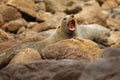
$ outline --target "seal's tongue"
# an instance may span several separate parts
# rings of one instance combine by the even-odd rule
[[[75,22],[76,21],[72,20],[68,23],[68,26],[70,31],[74,31],[75,29]]]

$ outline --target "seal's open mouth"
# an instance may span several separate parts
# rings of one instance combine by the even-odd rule
[[[75,29],[75,20],[72,20],[68,22],[68,27],[70,31],[74,31]]]

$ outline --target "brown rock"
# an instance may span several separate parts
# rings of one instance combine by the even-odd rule
[[[111,35],[110,38],[116,45],[117,41],[119,41],[120,37],[120,32],[118,31],[111,31]]]
[[[73,14],[78,13],[81,9],[80,2],[76,0],[65,0],[67,1],[61,0],[44,0],[46,6],[46,10],[53,13],[58,12],[63,12],[63,11],[68,14]]]
[[[4,22],[3,16],[0,14],[0,28],[3,26]]]
[[[77,39],[70,39],[61,41],[54,44],[52,44],[46,47],[42,50],[42,55],[44,59],[67,59],[65,58],[70,59],[82,59],[89,60],[93,60],[98,57],[100,56],[102,51],[101,50],[98,46],[98,45],[93,42],[89,40],[76,38]]]
[[[22,14],[22,17],[29,21],[35,21],[35,20],[37,17],[36,12],[34,6],[35,8],[35,4],[33,0],[18,0],[20,1],[16,0],[9,0],[7,4],[14,7],[19,10]]]
[[[36,17],[37,15],[37,20],[40,21],[44,21],[48,20],[46,12],[41,10],[42,11],[37,12]]]
[[[58,23],[62,17],[63,18],[65,15],[66,17],[66,14],[62,12],[59,12],[55,13],[55,15],[48,14],[48,19],[44,22],[43,22],[38,25],[37,25],[30,30],[32,30],[36,32],[39,32],[44,31],[50,29],[55,29],[58,25]],[[46,13],[46,15],[47,15],[47,14]]]
[[[0,4],[4,4],[7,3],[8,0],[0,0]]]
[[[37,9],[36,10],[36,11],[40,11],[41,10],[46,11],[46,7],[44,2],[40,1],[42,2],[39,2],[35,4]]]
[[[27,28],[29,28],[29,29],[34,27],[40,23],[34,22],[30,22],[27,24]]]
[[[41,58],[40,54],[39,53],[39,52],[34,49],[30,48],[25,48],[27,49],[21,50],[22,51],[18,52],[17,56],[16,54],[15,56],[10,62],[8,65],[9,66],[17,64],[23,64],[31,62],[36,60],[40,60]]]
[[[106,0],[102,6],[102,9],[112,9],[113,8],[118,7],[118,5],[117,0]]]
[[[22,27],[26,25],[23,19],[17,19],[19,20],[14,20],[7,23],[2,27],[5,31],[16,32]]]
[[[110,40],[112,40],[114,44],[112,46],[116,47],[120,47],[120,32],[118,31],[112,31],[111,33]]]
[[[78,24],[85,23],[86,24],[87,23],[88,24],[95,23],[103,25],[107,24],[105,23],[106,17],[107,16],[103,14],[99,5],[96,1],[92,0],[89,1],[87,1],[87,2],[83,4],[82,9],[82,11],[75,15],[75,16],[77,20]],[[101,15],[102,15],[102,16],[101,17]],[[105,17],[104,18],[104,16],[105,16]]]
[[[41,41],[49,37],[55,30],[51,30],[45,31],[38,33],[34,31],[31,31],[30,29],[27,29],[23,30],[20,34],[19,32],[17,36],[16,34],[16,39],[20,41],[20,43],[24,43],[33,42]]]
[[[116,27],[120,26],[120,7],[112,9],[111,13],[109,15],[108,19],[106,20],[107,24],[111,30],[115,30]]]
[[[1,8],[0,13],[3,17],[4,21],[7,22],[13,20],[15,20],[21,18],[21,13],[17,11],[18,10],[12,7],[8,6],[7,6],[3,4],[4,5],[0,5],[0,10]]]
[[[45,6],[46,4],[46,9],[47,11],[55,13],[56,12],[61,12],[65,10],[66,9],[65,5],[59,3],[58,1],[54,0],[44,0]]]
[[[31,37],[36,34],[37,34],[37,32],[29,30],[24,30],[24,31],[17,35],[16,34],[17,39],[21,39],[19,40],[25,39]]]
[[[10,40],[13,40],[14,38],[11,34],[7,33],[1,29],[0,30],[0,43]]]

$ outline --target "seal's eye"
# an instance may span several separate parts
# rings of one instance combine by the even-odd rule
[[[62,19],[64,20],[68,19],[66,18],[66,17]]]

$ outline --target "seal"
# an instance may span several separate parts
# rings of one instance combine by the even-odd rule
[[[97,43],[107,46],[109,45],[109,44],[110,30],[98,24],[91,24],[87,25],[81,25],[77,27],[78,36],[81,38],[88,39],[96,42]]]
[[[62,40],[71,38],[77,35],[76,28],[77,23],[76,25],[76,18],[75,20],[74,15],[69,15],[67,16],[66,16],[62,19],[61,20],[56,30],[51,36],[46,39],[42,41],[27,43],[17,45],[13,47],[7,51],[3,54],[0,55],[0,68],[2,68],[6,66],[17,53],[22,49],[28,48],[32,48],[36,50],[40,53],[43,48],[48,45],[59,41]]]

